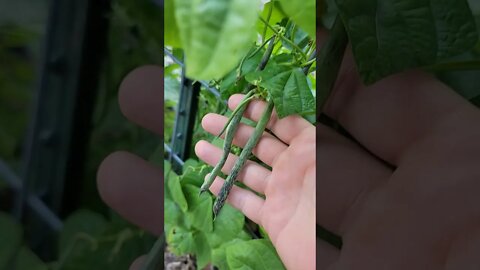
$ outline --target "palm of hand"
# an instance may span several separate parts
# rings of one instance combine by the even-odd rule
[[[317,223],[342,236],[343,246],[339,252],[326,245],[317,247],[317,254],[323,258],[316,269],[453,269],[480,269],[480,237],[480,172],[477,168],[480,163],[480,144],[477,139],[480,135],[478,124],[480,117],[479,111],[440,82],[428,75],[416,70],[392,76],[374,85],[367,87],[361,85],[348,58],[334,93],[325,109],[325,113],[336,120],[356,139],[355,143],[324,126],[319,126],[318,164]]]
[[[313,240],[315,236],[315,132],[313,127],[301,133],[293,139],[287,150],[280,154],[273,164],[272,172],[265,191],[266,200],[261,213],[261,223],[265,228],[273,242],[280,256],[290,259],[284,260],[285,264],[290,266],[294,269],[314,269],[315,244]],[[298,243],[298,246],[292,243]]]
[[[249,160],[237,178],[254,191],[265,195],[265,199],[250,191],[234,187],[228,198],[228,202],[240,210],[249,218],[264,227],[276,248],[285,265],[290,269],[313,269],[315,265],[315,139],[315,127],[302,118],[297,116],[287,117],[280,120],[274,115],[267,126],[277,137],[265,132],[253,152],[263,162],[272,167],[272,172]],[[196,147],[197,155],[211,165],[215,165],[221,154],[221,150],[202,140]],[[225,117],[214,114],[208,114],[202,121],[203,128],[213,134],[217,134],[226,121]],[[261,101],[253,101],[246,110],[245,116],[255,121],[259,119],[266,104]],[[240,125],[237,132],[233,143],[239,146],[243,146],[253,132],[253,128],[245,125]],[[230,155],[222,171],[228,174],[237,157]],[[218,194],[224,180],[218,177],[212,185],[211,189],[214,194]],[[230,108],[234,109],[241,99],[239,94],[230,99]],[[292,245],[296,242],[303,243],[293,251]]]
[[[443,142],[458,142],[467,139],[454,135],[454,139],[445,134],[436,134],[419,144],[416,152],[405,157],[387,182],[358,197],[342,229],[344,245],[337,262],[328,269],[466,269],[478,269],[480,265],[478,257],[480,249],[479,209],[480,201],[478,194],[480,190],[479,173],[475,169],[480,163],[480,158],[467,154],[472,152],[472,145],[460,143],[451,148],[439,149]],[[474,148],[480,149],[480,144]],[[480,129],[476,135],[480,135]]]

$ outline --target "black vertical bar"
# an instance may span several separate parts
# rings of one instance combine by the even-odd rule
[[[180,97],[177,109],[176,119],[174,128],[174,132],[171,143],[172,153],[178,156],[180,159],[185,160],[189,158],[192,144],[193,132],[197,110],[198,110],[198,98],[200,91],[200,84],[189,79],[182,75],[182,81],[180,93]],[[181,173],[181,166],[171,159],[173,170],[178,173]]]
[[[51,5],[47,33],[39,81],[35,95],[35,107],[24,154],[23,175],[24,187],[21,197],[22,203],[31,195],[37,196],[57,215],[66,208],[70,208],[75,202],[81,179],[87,141],[95,94],[99,77],[100,66],[106,40],[109,0],[52,0]],[[28,232],[27,239],[31,246],[44,259],[52,258],[55,253],[53,249],[55,241],[51,241],[55,234],[46,227],[39,216],[31,212],[25,207],[21,207]],[[66,193],[69,200],[64,200]]]

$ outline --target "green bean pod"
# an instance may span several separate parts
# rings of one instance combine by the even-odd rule
[[[248,104],[253,97],[253,91],[250,91],[242,100],[241,102],[233,112],[223,129],[218,136],[219,138],[223,133],[226,129],[226,134],[225,139],[223,145],[223,152],[222,156],[220,160],[216,165],[206,180],[205,180],[200,189],[200,196],[203,192],[207,191],[223,167],[227,159],[230,152],[235,134],[238,127],[242,118],[243,114],[246,109]]]
[[[235,116],[236,115],[240,113],[242,117],[243,115],[243,114],[247,106],[246,106],[253,98],[254,91],[250,90],[244,97],[242,100],[232,113],[227,122],[224,126],[220,133],[218,134],[216,138],[218,138],[222,136],[222,135],[227,129],[232,122]],[[236,120],[237,126],[241,119],[241,118],[237,121]]]
[[[214,204],[213,209],[214,219],[216,218],[225,203],[226,200],[240,171],[245,164],[254,147],[256,146],[264,132],[267,124],[272,114],[273,108],[274,107],[273,100],[269,98],[267,105],[263,113],[261,118],[258,122],[255,128],[254,132],[247,142],[240,155],[233,167],[230,173],[221,189],[219,194]]]

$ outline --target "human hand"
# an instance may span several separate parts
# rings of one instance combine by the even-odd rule
[[[234,186],[227,200],[230,204],[243,212],[248,218],[264,227],[283,262],[288,269],[315,269],[315,127],[299,116],[291,116],[279,120],[274,113],[267,127],[275,136],[265,132],[252,152],[264,163],[272,167],[272,172],[253,161],[248,161],[237,178],[254,191],[265,195],[265,200],[253,192]],[[214,167],[222,156],[222,150],[205,141],[199,141],[195,148],[197,156]],[[207,114],[201,123],[205,130],[215,135],[219,133],[227,121],[226,117],[216,114]],[[264,101],[254,100],[248,106],[245,116],[255,121],[259,120],[266,105]],[[241,124],[238,129],[233,143],[238,146],[243,147],[252,135],[254,128]],[[230,154],[222,171],[228,174],[237,158],[234,154]],[[210,189],[214,194],[218,194],[224,181],[218,176]],[[232,110],[242,101],[242,95],[233,95],[229,101],[229,106]]]
[[[420,71],[409,71],[389,77],[369,87],[363,86],[360,82],[351,53],[347,53],[335,90],[326,105],[324,112],[343,126],[355,140],[348,139],[322,124],[317,130],[317,201],[316,218],[318,224],[343,237],[343,247],[338,251],[320,240],[317,246],[317,269],[341,270],[360,269],[445,269],[480,269],[480,171],[477,167],[480,163],[480,111],[432,76]]]
[[[107,157],[102,163],[98,171],[97,180],[99,193],[104,201],[124,218],[156,235],[161,235],[163,231],[163,174],[161,170],[144,160],[130,153],[124,152],[115,152]],[[160,137],[163,131],[163,102],[162,98],[163,86],[162,68],[153,66],[145,66],[135,70],[126,77],[120,86],[119,101],[122,112],[131,121],[155,133]],[[130,269],[135,270],[140,269],[144,256],[133,263]]]

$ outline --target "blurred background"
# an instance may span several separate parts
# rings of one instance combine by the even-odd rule
[[[161,146],[158,137],[128,122],[120,112],[117,101],[117,91],[123,77],[134,68],[144,64],[163,64],[163,1],[105,0],[0,0],[0,269],[126,269],[137,256],[147,253],[155,240],[153,236],[130,224],[111,211],[101,200],[96,189],[95,175],[99,164],[108,154],[116,150],[127,150],[147,159],[155,158],[153,150]]]

